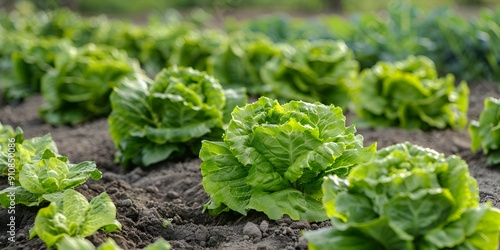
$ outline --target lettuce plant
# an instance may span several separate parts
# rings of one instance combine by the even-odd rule
[[[224,141],[203,141],[200,157],[203,161],[201,168],[204,189],[209,194],[211,199],[204,208],[215,214],[231,210],[246,215],[249,210],[263,211],[270,219],[278,219],[287,213],[293,220],[303,219],[321,221],[328,218],[321,200],[323,195],[321,188],[323,177],[329,174],[346,175],[351,168],[368,157],[376,149],[376,144],[363,148],[363,136],[355,135],[356,129],[352,126],[345,128],[345,118],[340,107],[312,104],[300,101],[293,101],[282,106],[276,101],[262,96],[257,102],[235,109],[232,114],[232,119],[224,133]]]
[[[479,148],[483,149],[484,154],[489,156],[486,164],[492,165],[500,163],[500,99],[489,97],[484,100],[484,109],[480,115],[479,121],[472,121],[468,128],[472,141],[471,149],[475,152]]]
[[[260,70],[266,62],[279,53],[277,46],[272,43],[266,35],[250,33],[234,32],[229,38],[218,50],[213,52],[213,55],[209,58],[207,71],[215,76],[221,83],[225,87],[245,87],[248,92],[254,95],[263,95],[272,91],[266,84],[265,86],[261,78]]]
[[[35,93],[40,92],[40,82],[45,73],[54,68],[54,63],[56,55],[71,48],[71,45],[69,41],[50,38],[52,39],[36,39],[32,40],[24,39],[19,42],[19,50],[14,51],[11,56],[12,70],[16,77],[9,79],[3,79],[2,84],[4,91],[3,96],[7,102],[11,102],[25,98]]]
[[[101,229],[106,232],[111,232],[121,228],[121,224],[115,219],[116,215],[116,207],[106,193],[102,193],[93,199],[89,203],[85,197],[76,191],[69,189],[60,194],[48,198],[51,202],[49,206],[39,210],[35,219],[35,225],[30,231],[30,239],[37,236],[45,242],[48,247],[52,247],[67,236],[74,237],[86,237],[91,235],[98,230]]]
[[[371,126],[378,127],[397,126],[407,129],[420,129],[424,130],[432,128],[444,129],[448,126],[454,129],[464,128],[467,122],[467,115],[469,90],[465,82],[461,82],[456,89],[454,85],[455,81],[454,76],[450,74],[443,78],[436,78],[436,71],[432,61],[424,56],[416,57],[412,56],[403,61],[392,63],[380,62],[371,68],[363,71],[358,80],[358,85],[353,95],[357,113],[363,120]]]
[[[308,40],[331,39],[332,37],[326,28],[318,23],[309,21],[305,19],[293,18],[287,15],[280,14],[278,15],[272,15],[259,17],[249,20],[238,21],[231,17],[225,18],[225,27],[228,32],[229,33],[241,31],[250,36],[254,33],[259,33],[264,34],[275,43],[291,43],[298,40]]]
[[[69,123],[75,124],[89,119],[108,114],[112,110],[109,101],[109,96],[114,86],[124,77],[132,73],[134,68],[131,65],[126,54],[112,47],[97,46],[92,43],[82,48],[69,50],[64,53],[59,53],[55,60],[55,69],[51,70],[42,78],[41,91],[46,103],[40,111],[42,118],[47,122],[51,124],[58,125]]]
[[[312,232],[303,232],[309,243],[310,249],[328,249],[332,246],[349,249],[497,249],[500,229],[500,211],[489,204],[479,205],[479,193],[475,179],[470,176],[467,163],[455,155],[447,157],[432,150],[413,145],[407,142],[391,146],[378,151],[373,159],[355,167],[345,179],[330,175],[323,183],[323,200],[328,214],[331,218],[333,227],[327,228]]]
[[[109,118],[111,136],[119,151],[118,156],[124,167],[131,165],[148,166],[166,159],[172,156],[180,156],[190,152],[198,152],[202,138],[216,138],[222,135],[224,113],[228,114],[237,105],[243,106],[246,102],[246,97],[242,91],[224,91],[218,81],[211,76],[191,68],[173,67],[164,70],[158,74],[153,82],[143,79],[125,80],[118,89],[117,87],[111,97],[112,112]]]
[[[171,55],[168,62],[169,65],[175,65],[187,67],[192,67],[195,69],[203,71],[207,69],[207,60],[212,53],[228,38],[222,33],[215,30],[203,31],[205,32],[195,31],[189,32],[182,36],[177,38],[174,44]]]
[[[188,23],[180,23],[173,25],[159,25],[151,27],[152,26],[147,27],[147,34],[146,38],[142,39],[139,44],[140,46],[138,57],[142,67],[148,75],[155,75],[168,65],[167,63],[173,52],[177,38],[182,37],[195,29]]]
[[[67,157],[58,156],[48,149],[45,152],[30,159],[30,161],[24,164],[22,168],[19,172],[19,185],[9,187],[0,191],[0,204],[6,209],[9,205],[13,205],[10,198],[12,194],[15,194],[14,204],[23,204],[27,206],[37,206],[42,202],[47,200],[58,193],[64,192],[64,190],[73,188],[83,183],[91,177],[95,180],[100,180],[102,173],[96,167],[95,162],[84,162],[77,164],[69,164]]]
[[[353,54],[343,42],[330,40],[318,40],[313,42],[305,41],[299,41],[292,45],[284,44],[280,46],[281,53],[265,64],[261,71],[261,76],[265,84],[272,86],[273,92],[278,99],[293,100],[300,100],[312,102],[319,101],[325,104],[334,104],[344,109],[349,101],[350,86],[359,69],[358,63],[354,58]]]
[[[6,148],[0,151],[0,173],[6,176],[12,176],[17,182],[19,179],[19,174],[25,164],[29,163],[30,161],[40,159],[41,155],[48,149],[57,155],[58,150],[56,145],[52,138],[50,133],[42,137],[35,137],[28,140],[24,140],[24,132],[19,126],[14,133],[9,132],[8,135],[13,137],[8,139],[14,139],[14,144],[15,144],[13,153],[7,151],[7,145],[4,145]],[[15,165],[15,176],[9,175],[8,171],[10,163]],[[13,154],[13,157],[9,157],[9,154]]]

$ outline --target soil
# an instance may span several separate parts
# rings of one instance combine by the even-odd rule
[[[185,159],[179,162],[166,161],[145,169],[137,168],[125,172],[114,160],[115,148],[109,135],[107,119],[103,118],[77,126],[53,127],[44,123],[39,117],[37,110],[43,103],[41,96],[37,95],[16,106],[0,106],[0,121],[4,124],[23,127],[26,139],[50,132],[57,144],[61,154],[68,156],[71,162],[94,161],[103,173],[102,179],[98,181],[90,180],[75,189],[91,199],[102,192],[107,192],[117,207],[117,218],[123,226],[123,230],[110,233],[98,232],[87,238],[97,246],[104,242],[108,237],[112,237],[122,249],[136,249],[145,247],[161,237],[169,241],[175,249],[307,249],[307,242],[301,235],[301,230],[313,230],[331,225],[329,222],[311,223],[304,221],[293,221],[287,217],[277,221],[269,220],[266,215],[258,212],[252,212],[246,217],[231,213],[214,216],[202,212],[203,206],[209,199],[201,183],[202,179],[199,166],[202,160],[195,158]],[[455,154],[460,156],[468,162],[471,174],[478,180],[481,202],[490,201],[495,207],[500,208],[500,167],[486,167],[487,157],[480,152],[472,153],[470,149],[470,137],[466,129],[457,131],[449,130],[424,132],[420,131],[407,131],[396,128],[388,129],[361,129],[357,131],[365,137],[365,145],[377,142],[379,148],[406,141],[423,146],[432,148],[447,155]],[[16,207],[16,243],[8,243],[6,234],[9,215],[5,209],[0,209],[0,249],[46,249],[45,243],[36,237],[30,241],[28,230],[32,227],[36,214],[40,207],[26,207],[21,205]],[[473,83],[471,89],[469,119],[477,120],[483,108],[483,99],[488,96],[500,97],[497,91],[497,85],[490,83]],[[174,219],[166,228],[161,225],[165,219]],[[3,177],[0,181],[0,189],[8,187]],[[347,114],[348,121],[353,118],[353,114]],[[249,229],[242,233],[245,226]]]

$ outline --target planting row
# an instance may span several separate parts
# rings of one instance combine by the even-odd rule
[[[91,26],[95,20],[82,18],[62,10],[46,14],[47,23],[34,23],[30,16],[17,17],[15,12],[5,18],[5,28],[0,29],[5,35],[2,55],[7,59],[3,66],[2,80],[4,99],[8,101],[16,101],[40,91],[47,103],[40,109],[40,114],[46,122],[57,125],[82,122],[96,117],[108,115],[112,109],[120,109],[120,104],[110,103],[109,97],[113,90],[134,91],[122,83],[134,79],[138,81],[153,81],[146,77],[136,60],[129,58],[125,52],[117,48],[128,50],[130,56],[138,58],[142,66],[148,68],[149,60],[157,56],[163,56],[156,68],[162,68],[166,65],[190,66],[200,70],[206,70],[218,80],[209,80],[225,89],[227,98],[235,97],[234,104],[238,104],[244,88],[252,95],[263,95],[276,98],[282,102],[297,100],[334,104],[346,110],[350,105],[360,117],[359,125],[378,126],[397,126],[409,129],[451,128],[456,129],[464,128],[467,124],[468,88],[465,82],[454,88],[455,78],[451,75],[440,78],[433,62],[427,58],[410,56],[404,60],[395,62],[379,62],[359,73],[359,64],[354,58],[353,53],[343,41],[325,40],[300,40],[287,43],[274,43],[265,35],[258,33],[246,33],[237,31],[227,36],[217,31],[210,30],[200,31],[193,28],[188,23],[156,25],[141,27],[119,22],[106,22],[101,26]],[[84,25],[79,32],[89,29],[86,39],[74,40],[74,27],[60,26],[59,19],[69,15],[76,24]],[[112,32],[101,34],[106,27],[116,31],[130,32],[137,30],[142,35],[127,41],[127,35],[115,36]],[[172,88],[141,90],[146,95],[160,91],[165,93],[176,90]],[[135,45],[133,50],[113,39]],[[188,85],[199,80],[182,80],[181,84]],[[155,81],[160,82],[162,77],[171,77],[161,73]],[[226,115],[235,106],[226,105]],[[169,54],[160,53],[159,45]],[[203,100],[206,93],[198,92]],[[141,59],[140,52],[148,55]],[[47,38],[34,40],[34,36]],[[154,33],[161,37],[151,37]],[[223,102],[217,108],[223,108]],[[172,126],[181,127],[181,123]]]
[[[275,100],[262,96],[258,101],[235,108],[227,125],[222,130],[222,142],[215,138],[202,141],[199,155],[203,162],[200,167],[203,178],[203,186],[211,199],[203,208],[213,215],[231,211],[246,215],[251,209],[262,212],[275,221],[286,215],[295,220],[323,221],[331,219],[333,227],[304,233],[311,249],[327,249],[329,245],[361,249],[429,249],[458,248],[497,249],[500,230],[500,211],[489,204],[479,204],[479,192],[476,181],[469,173],[467,163],[455,155],[447,157],[433,150],[406,143],[394,145],[376,151],[376,144],[364,147],[362,135],[357,135],[354,126],[345,127],[345,119],[341,108],[330,105],[294,101],[281,105]],[[60,249],[95,249],[85,238],[100,229],[106,232],[122,229],[116,218],[116,207],[105,192],[90,201],[73,189],[91,177],[95,180],[100,179],[101,173],[93,162],[71,164],[66,157],[59,155],[50,135],[24,140],[22,130],[3,125],[0,129],[0,168],[12,186],[0,191],[0,203],[6,208],[18,205],[37,206],[46,202],[51,204],[39,210],[29,237],[39,236],[49,247],[55,246]],[[155,161],[159,155],[169,155],[173,152],[168,146],[178,147],[182,145],[159,140],[192,136],[178,130],[149,128],[145,131],[133,130],[125,136],[137,136],[142,144],[133,149],[147,148],[154,149],[150,152],[141,151],[130,160]],[[476,131],[479,144],[488,146],[494,161],[498,150],[498,132],[500,101],[490,97],[479,122],[471,125],[471,131]],[[168,249],[168,243],[161,240],[146,249]],[[110,238],[100,249],[121,249]],[[168,71],[172,76],[162,82],[167,88],[176,81],[174,73]],[[208,80],[204,86],[189,91],[211,90]],[[175,96],[167,93],[157,93],[156,98]],[[215,111],[199,109],[197,116]],[[186,150],[193,150],[195,143],[186,143]],[[214,110],[220,115],[217,120],[223,120],[221,110]],[[146,86],[151,83],[131,82]],[[196,133],[204,130],[193,128]],[[184,90],[177,85],[171,87]],[[222,96],[210,100],[221,100]]]
[[[435,62],[440,73],[455,73],[460,79],[471,80],[483,79],[487,80],[500,81],[500,32],[500,10],[483,9],[475,18],[466,17],[450,8],[443,8],[430,11],[424,11],[406,3],[400,2],[392,2],[384,13],[365,13],[351,16],[347,18],[336,15],[322,16],[314,20],[306,20],[294,19],[281,15],[259,18],[243,22],[236,22],[230,19],[226,24],[226,30],[230,31],[241,30],[264,33],[276,42],[289,42],[301,39],[313,40],[326,39],[335,39],[344,40],[349,47],[354,53],[362,68],[369,68],[379,61],[399,61],[411,55],[424,55],[430,58]]]

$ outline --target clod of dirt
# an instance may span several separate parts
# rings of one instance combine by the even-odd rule
[[[132,205],[132,201],[129,199],[124,199],[126,200],[122,200],[119,204],[119,206],[128,207],[130,207]]]
[[[284,217],[276,221],[279,224],[284,224],[289,225],[293,222],[289,216],[287,215],[284,216]]]
[[[308,249],[308,243],[306,239],[304,238],[306,237],[301,236],[298,240],[297,244],[296,245],[296,249],[299,250],[304,250]]]
[[[308,221],[306,220],[299,220],[301,221],[296,221],[291,224],[290,227],[290,228],[295,229],[301,229],[301,230],[305,229],[309,229],[310,227],[310,225]]]
[[[269,227],[269,222],[265,220],[264,220],[260,223],[259,227],[261,231],[264,235],[265,232],[266,234]]]
[[[167,196],[168,198],[172,199],[176,199],[180,197],[180,196],[177,192],[173,191],[168,191]]]
[[[251,222],[249,222],[244,226],[243,230],[243,234],[248,236],[251,238],[261,239],[262,237],[262,233],[257,225]]]
[[[206,242],[209,236],[209,232],[207,228],[206,227],[202,225],[196,232],[196,240],[200,241],[201,242]]]

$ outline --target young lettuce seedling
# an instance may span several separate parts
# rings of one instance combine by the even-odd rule
[[[498,248],[500,224],[500,211],[489,204],[479,205],[479,193],[476,181],[469,173],[467,164],[457,156],[445,156],[432,150],[413,145],[408,142],[391,146],[378,151],[373,159],[354,168],[345,180],[335,176],[329,176],[323,183],[323,199],[328,215],[331,219],[333,227],[311,232],[303,232],[309,243],[310,249],[329,249],[333,247],[345,249],[477,249],[492,250]]]
[[[489,97],[484,100],[484,109],[480,115],[479,121],[472,121],[468,128],[472,141],[472,151],[475,152],[478,148],[482,148],[485,155],[489,155],[487,162],[489,165],[500,164],[500,99]]]
[[[84,162],[77,164],[70,164],[66,157],[58,156],[48,149],[42,154],[35,157],[29,162],[25,164],[19,173],[19,182],[20,186],[12,186],[0,191],[0,202],[3,207],[6,208],[14,204],[23,204],[27,206],[36,206],[54,196],[59,194],[67,189],[71,189],[85,182],[90,177],[95,180],[100,180],[102,173],[96,167],[95,162]],[[14,193],[16,199],[12,200],[11,198]]]
[[[9,133],[5,134],[11,137],[0,140],[7,140],[14,147],[10,147],[10,153],[7,143],[0,147],[2,150],[0,152],[0,172],[5,176],[12,176],[12,169],[9,175],[9,166],[15,165],[15,173],[13,176],[16,182],[19,180],[19,174],[25,164],[26,164],[33,160],[38,160],[45,151],[48,150],[52,151],[55,155],[59,156],[57,147],[50,134],[47,134],[42,137],[35,137],[28,140],[24,140],[24,132],[19,126],[14,133]]]
[[[89,203],[85,197],[76,191],[70,189],[60,193],[54,194],[47,198],[51,203],[48,207],[40,209],[35,219],[35,225],[30,231],[30,239],[37,236],[47,244],[47,247],[52,247],[66,236],[75,237],[86,237],[91,235],[98,230],[101,229],[106,232],[111,232],[121,228],[121,224],[115,219],[116,215],[116,207],[106,193],[102,193],[93,199]]]
[[[210,202],[203,207],[213,214],[218,214],[224,211],[234,210],[244,215],[250,210],[262,211],[271,219],[278,219],[287,213],[293,220],[305,219],[313,221],[320,221],[328,219],[327,215],[321,200],[323,195],[321,188],[323,177],[329,174],[346,175],[352,167],[368,158],[376,149],[376,144],[363,148],[363,136],[355,135],[356,129],[352,126],[345,128],[345,118],[340,107],[323,105],[319,103],[312,104],[300,101],[293,101],[284,105],[262,96],[257,102],[235,109],[232,114],[232,119],[224,134],[224,142],[204,141],[200,154],[204,188],[211,198]]]

